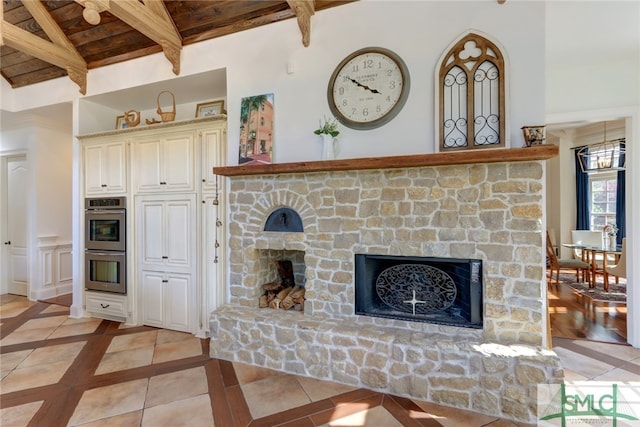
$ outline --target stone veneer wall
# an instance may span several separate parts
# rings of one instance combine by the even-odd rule
[[[528,422],[535,421],[536,383],[561,382],[563,374],[556,354],[543,348],[546,316],[542,214],[544,167],[541,161],[390,169],[231,177],[229,200],[230,217],[229,232],[230,264],[229,303],[212,313],[210,356],[348,384]],[[356,252],[389,255],[478,258],[483,260],[484,329],[480,330],[354,315],[354,256]],[[263,278],[264,250],[304,252],[306,299],[304,313],[256,308]],[[305,233],[262,232],[265,220],[273,210],[284,206],[294,208],[302,218]]]

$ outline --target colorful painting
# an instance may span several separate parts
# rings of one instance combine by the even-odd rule
[[[266,94],[242,98],[240,117],[239,165],[253,164],[272,164],[273,154],[274,95],[272,94]]]

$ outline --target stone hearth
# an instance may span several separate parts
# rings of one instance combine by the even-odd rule
[[[546,317],[542,212],[543,206],[544,162],[538,159],[499,163],[478,162],[470,164],[439,166],[395,167],[391,169],[325,171],[231,176],[229,198],[229,303],[211,314],[211,356],[348,384],[528,422],[535,421],[537,383],[561,382],[563,374],[556,354],[545,349]],[[355,315],[355,255],[359,253],[421,257],[446,257],[482,260],[483,302],[483,328],[478,329]],[[260,285],[270,280],[263,271],[272,257],[294,252],[304,259],[305,312],[258,309]],[[295,210],[302,220],[304,232],[263,232],[268,215],[283,206]],[[517,150],[492,150],[491,157],[507,152]]]

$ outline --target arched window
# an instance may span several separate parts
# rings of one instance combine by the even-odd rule
[[[440,151],[448,151],[478,148],[505,147],[505,79],[504,60],[502,54],[496,45],[478,34],[470,33],[454,45],[445,56],[441,64],[438,83],[439,85]]]

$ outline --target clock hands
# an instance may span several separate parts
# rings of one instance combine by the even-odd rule
[[[352,78],[347,76],[346,78],[354,83],[358,86],[373,93],[375,93],[379,94],[380,92],[376,89],[371,89],[371,88],[367,86],[362,84],[356,80]]]

